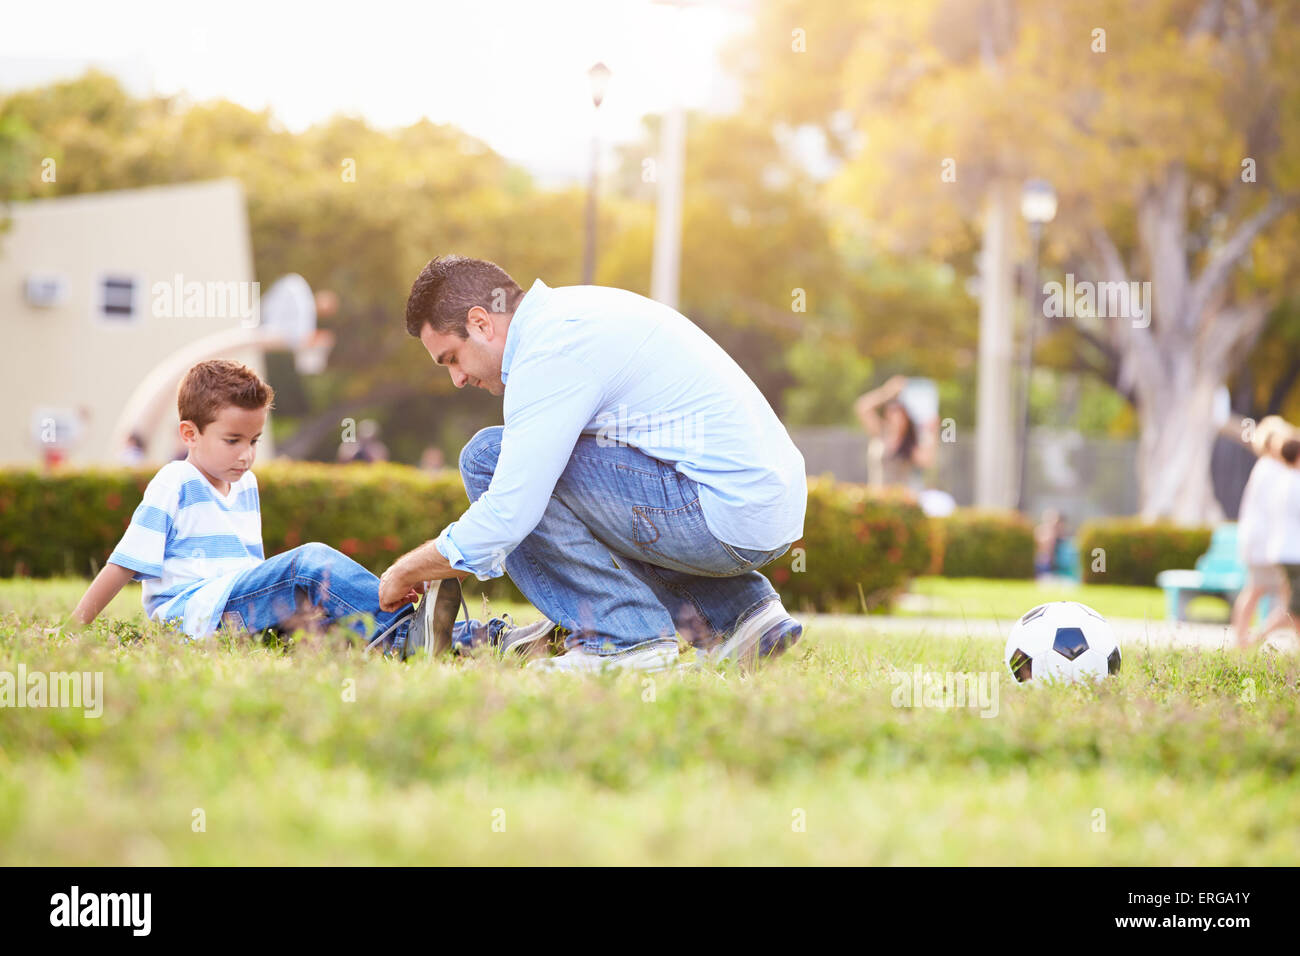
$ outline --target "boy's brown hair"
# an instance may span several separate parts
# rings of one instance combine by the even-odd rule
[[[273,389],[251,369],[239,362],[218,359],[199,363],[189,369],[178,387],[177,403],[180,420],[193,422],[201,432],[214,420],[223,408],[231,406],[254,410],[271,407],[274,397]]]

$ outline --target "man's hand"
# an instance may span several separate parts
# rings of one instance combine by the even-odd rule
[[[394,572],[398,565],[393,565],[383,573],[380,579],[378,592],[380,608],[386,612],[394,611],[406,604],[417,602],[420,597],[420,592],[414,587],[406,583],[404,579]]]
[[[417,601],[427,588],[427,582],[453,577],[464,580],[468,573],[454,569],[436,547],[434,541],[430,540],[405,555],[388,568],[380,578],[379,601],[381,609],[386,612],[393,611],[408,603]]]

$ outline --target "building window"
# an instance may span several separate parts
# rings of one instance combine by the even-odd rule
[[[101,318],[114,321],[131,321],[138,318],[137,297],[137,283],[133,277],[115,275],[104,277],[100,285],[99,306],[99,314]]]
[[[51,308],[62,304],[66,296],[66,284],[62,275],[50,274],[36,274],[27,276],[26,282],[25,297],[29,305],[39,308]]]

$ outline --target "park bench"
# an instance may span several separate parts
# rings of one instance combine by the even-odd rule
[[[1247,570],[1240,562],[1237,551],[1237,524],[1226,523],[1214,528],[1209,550],[1197,559],[1195,570],[1170,569],[1160,572],[1156,578],[1156,584],[1165,591],[1168,619],[1180,621],[1186,620],[1186,610],[1190,601],[1197,596],[1206,595],[1222,599],[1231,607],[1246,581]],[[1267,614],[1268,598],[1262,597],[1257,611],[1261,614]]]

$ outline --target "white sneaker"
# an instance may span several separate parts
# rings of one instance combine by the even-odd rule
[[[754,670],[760,656],[767,657],[777,656],[798,640],[802,633],[802,626],[792,620],[779,599],[770,602],[741,622],[732,636],[717,647],[701,655],[706,663],[716,667],[724,661],[731,661],[744,672]],[[760,647],[765,637],[767,646]]]
[[[568,650],[565,654],[556,657],[536,659],[528,664],[529,668],[555,672],[598,672],[608,669],[622,669],[655,672],[672,668],[677,664],[679,655],[676,639],[653,641],[611,654],[599,654],[580,647]]]

